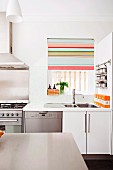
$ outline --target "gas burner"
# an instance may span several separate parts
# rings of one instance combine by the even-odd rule
[[[21,109],[27,104],[25,103],[1,103],[0,105],[0,109]]]
[[[23,108],[26,104],[24,103],[15,103],[13,107],[16,109],[16,108],[19,109]]]
[[[1,109],[6,108],[11,108],[11,104],[0,104],[0,107]]]

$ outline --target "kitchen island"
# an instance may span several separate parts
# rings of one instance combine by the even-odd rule
[[[88,170],[84,161],[74,140],[71,134],[69,133],[40,133],[36,134],[6,134],[2,137],[0,139],[0,170]]]

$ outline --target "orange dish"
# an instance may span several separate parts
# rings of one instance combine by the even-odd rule
[[[2,131],[0,131],[0,137],[5,133]]]

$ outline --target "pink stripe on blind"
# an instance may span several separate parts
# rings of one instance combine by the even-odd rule
[[[94,48],[94,44],[62,44],[58,43],[60,44],[48,44],[48,48]]]
[[[94,66],[48,66],[48,70],[94,70]]]

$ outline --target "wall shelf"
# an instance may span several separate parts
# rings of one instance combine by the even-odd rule
[[[106,63],[111,63],[109,61],[107,62],[96,66],[96,88],[99,88],[106,89],[108,84],[107,83],[107,67]]]

